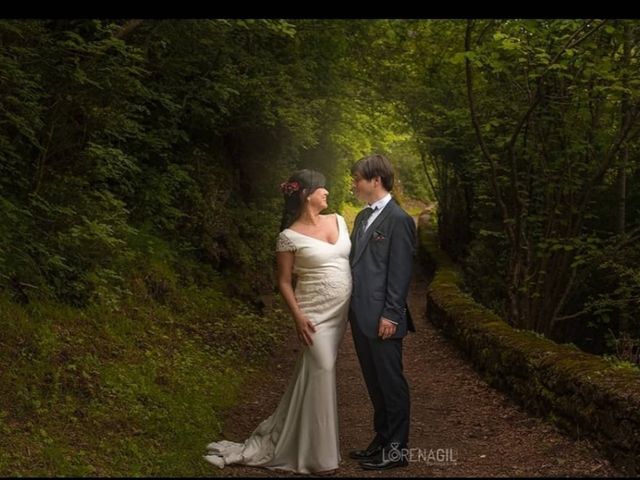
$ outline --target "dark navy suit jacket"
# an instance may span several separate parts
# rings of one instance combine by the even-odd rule
[[[406,302],[409,289],[416,246],[416,229],[414,221],[392,198],[362,236],[359,242],[357,238],[362,212],[357,215],[351,237],[352,245],[350,256],[353,285],[349,316],[351,321],[355,321],[363,333],[370,338],[378,338],[379,320],[381,316],[397,323],[396,333],[390,338],[402,338],[410,331],[415,330]]]

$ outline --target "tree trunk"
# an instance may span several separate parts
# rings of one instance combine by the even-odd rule
[[[626,203],[626,167],[628,160],[628,145],[625,145],[621,153],[621,163],[618,168],[617,181],[617,205],[616,228],[616,233],[621,234],[625,233]]]

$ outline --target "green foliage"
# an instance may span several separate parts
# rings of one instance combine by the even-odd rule
[[[640,369],[629,362],[610,357],[602,357],[581,352],[573,345],[556,343],[537,332],[516,329],[460,291],[460,278],[452,261],[438,246],[435,234],[422,224],[419,230],[421,250],[426,267],[434,274],[428,289],[429,317],[462,350],[484,378],[492,385],[508,393],[524,407],[537,415],[545,416],[570,433],[588,436],[606,449],[614,462],[630,473],[637,473],[636,461],[639,445],[628,441],[632,437],[637,418],[640,389]]]
[[[136,300],[115,310],[100,306],[82,309],[51,303],[33,302],[26,307],[20,307],[3,297],[0,304],[4,348],[0,354],[1,363],[12,366],[0,371],[2,427],[6,432],[0,439],[3,455],[0,461],[0,472],[5,475],[147,475],[203,475],[210,471],[198,453],[221,431],[221,414],[234,403],[240,385],[248,380],[255,369],[281,342],[290,321],[278,308],[267,315],[261,315],[214,289],[174,288],[163,305],[154,301],[154,283],[143,284]]]
[[[637,46],[640,39],[637,21],[526,20],[417,21],[401,26],[388,22],[390,30],[406,32],[380,41],[397,51],[389,78],[399,71],[406,81],[385,83],[391,95],[399,100],[413,130],[438,202],[439,231],[444,248],[465,266],[465,280],[475,297],[517,325],[535,329],[562,340],[576,340],[583,346],[603,335],[603,325],[630,332],[638,329],[633,314],[637,301],[635,244],[638,223],[637,188],[638,119],[633,115],[639,103]],[[618,237],[620,203],[626,205],[626,229],[636,232],[626,239]],[[476,133],[469,110],[472,99],[477,126]],[[626,173],[626,190],[620,188],[621,170]],[[464,47],[468,25],[469,47]],[[467,61],[472,76],[466,78]]]
[[[419,174],[411,164],[410,137],[395,105],[361,83],[362,58],[353,47],[354,40],[363,45],[372,34],[369,23],[338,20],[140,20],[0,20],[0,262],[0,326],[3,330],[0,381],[0,474],[85,476],[138,475],[212,475],[198,452],[220,432],[222,413],[235,401],[237,391],[280,342],[288,317],[278,310],[264,312],[265,297],[273,293],[274,249],[283,204],[278,185],[296,169],[313,167],[326,173],[330,188],[330,211],[340,211],[351,200],[349,166],[371,151],[403,152],[398,164],[408,193],[420,195]]]
[[[276,341],[273,326],[247,305],[263,305],[263,296],[273,292],[274,247],[283,203],[277,186],[297,168],[315,168],[327,175],[331,211],[343,211],[349,224],[359,207],[351,192],[349,169],[354,161],[375,151],[389,155],[397,170],[396,196],[414,213],[421,205],[410,200],[437,201],[438,207],[431,219],[444,247],[464,266],[464,283],[473,296],[514,323],[583,346],[579,336],[603,339],[610,329],[608,352],[618,348],[623,334],[638,337],[639,246],[638,108],[640,96],[637,22],[622,20],[471,20],[469,49],[464,48],[466,20],[283,20],[279,19],[145,20],[0,20],[0,292],[4,297],[0,321],[7,323],[7,351],[25,361],[4,379],[17,389],[1,399],[8,410],[0,409],[0,433],[30,415],[50,414],[54,400],[89,433],[88,418],[115,431],[123,425],[156,429],[152,441],[142,435],[83,437],[87,445],[99,445],[116,460],[93,465],[84,446],[74,456],[71,443],[55,437],[59,425],[25,426],[19,443],[37,439],[41,461],[31,472],[155,474],[170,471],[177,458],[160,447],[174,429],[176,442],[188,449],[204,429],[187,417],[187,406],[204,418],[205,390],[224,380],[215,375],[196,387],[196,372],[206,368],[204,345],[222,368],[242,355],[258,358]],[[465,66],[471,66],[477,133],[471,121]],[[103,345],[116,345],[130,364],[112,362]],[[626,205],[624,235],[611,206]],[[117,408],[116,397],[132,408],[109,417],[108,408]],[[0,468],[18,458],[0,449]],[[89,349],[92,328],[104,342]],[[175,414],[176,423],[161,423],[168,410]],[[195,343],[178,341],[176,330]],[[175,398],[161,384],[172,385]]]
[[[1,22],[0,28],[4,123],[0,127],[0,220],[0,274],[6,290],[19,300],[55,298],[78,306],[103,301],[113,306],[128,295],[126,274],[142,253],[135,233],[140,230],[167,241],[180,259],[205,263],[229,279],[234,293],[254,298],[254,292],[271,288],[274,243],[280,219],[281,200],[277,185],[296,168],[317,168],[327,175],[331,188],[331,209],[335,211],[350,197],[349,165],[375,150],[390,152],[404,148],[402,158],[410,158],[409,139],[394,105],[375,92],[363,90],[358,76],[364,59],[354,57],[351,42],[366,42],[371,33],[369,24],[346,21],[304,20],[146,20],[136,23],[107,20],[29,20]],[[419,171],[399,157],[398,164],[411,194],[422,195]]]

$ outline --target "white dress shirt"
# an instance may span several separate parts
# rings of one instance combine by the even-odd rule
[[[392,197],[390,193],[387,193],[386,195],[369,206],[375,210],[369,217],[364,230],[366,231],[368,228],[375,220],[380,214],[384,207],[388,204]]]

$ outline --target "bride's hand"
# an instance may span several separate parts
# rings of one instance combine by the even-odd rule
[[[313,345],[312,334],[315,333],[315,326],[307,317],[303,315],[295,319],[296,328],[298,337],[303,344],[308,346]]]

